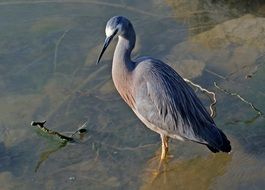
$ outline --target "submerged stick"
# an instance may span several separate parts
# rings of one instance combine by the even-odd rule
[[[59,38],[57,42],[56,42],[54,54],[54,58],[53,62],[54,66],[54,72],[55,72],[57,68],[57,64],[58,50],[59,46],[67,33],[71,30],[70,29],[66,29],[63,33]]]
[[[42,130],[44,132],[50,135],[53,135],[59,137],[62,141],[67,142],[72,142],[75,140],[71,137],[69,137],[61,134],[55,131],[49,129],[44,126],[44,125],[46,122],[47,121],[38,122],[32,121],[31,124],[31,126],[35,126]]]
[[[83,134],[88,131],[85,129],[86,125],[87,122],[80,127],[70,136],[63,135],[55,131],[51,130],[44,126],[44,123],[45,125],[46,121],[39,121],[41,122],[32,121],[31,124],[32,126],[36,126],[38,128],[42,131],[49,135],[54,136],[55,136],[61,140],[59,146],[56,146],[56,147],[45,151],[41,153],[40,158],[35,168],[35,172],[37,172],[40,167],[42,163],[48,159],[50,155],[56,152],[67,145],[68,142],[80,142],[75,138],[74,140],[74,135],[77,133],[79,133],[81,138],[81,135],[85,135]]]
[[[240,95],[237,93],[229,91],[223,88],[216,84],[218,83],[214,82],[215,87],[220,90],[226,94],[233,96],[236,96],[238,99],[247,104],[260,116],[264,115],[263,114],[259,109],[255,107],[253,103],[250,102],[245,99]]]

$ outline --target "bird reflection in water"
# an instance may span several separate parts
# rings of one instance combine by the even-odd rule
[[[232,155],[222,154],[213,154],[206,156],[200,156],[190,159],[185,159],[181,160],[179,159],[167,160],[167,162],[163,162],[158,171],[157,168],[160,162],[159,159],[152,159],[147,163],[147,167],[144,172],[143,177],[143,184],[141,190],[157,190],[161,189],[165,190],[170,189],[209,189],[215,182],[218,177],[224,175],[230,162],[232,161]]]

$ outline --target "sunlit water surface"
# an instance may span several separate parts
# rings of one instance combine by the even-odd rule
[[[163,189],[263,189],[265,185],[265,134],[264,117],[259,115],[251,105],[244,102],[236,95],[238,94],[262,112],[265,112],[265,63],[265,5],[259,1],[227,1],[193,0],[189,1],[179,0],[138,0],[134,1],[124,0],[100,1],[78,0],[23,0],[19,1],[1,0],[0,5],[0,177],[1,189]],[[106,20],[115,15],[123,15],[129,18],[135,26],[137,42],[133,57],[148,55],[161,59],[172,66],[183,76],[216,93],[217,101],[215,122],[228,136],[234,149],[230,155],[222,154],[213,154],[201,145],[173,140],[170,143],[170,153],[173,157],[164,162],[159,169],[160,137],[146,128],[136,117],[115,91],[111,78],[111,61],[115,43],[110,46],[99,65],[95,63],[105,37],[104,31]],[[65,134],[70,134],[86,122],[87,133],[76,143],[69,143],[64,147],[55,139],[30,126],[31,120],[47,120],[47,127]],[[205,106],[210,107],[209,99],[203,94],[197,91]],[[220,87],[235,94],[226,94],[215,86],[214,82]]]

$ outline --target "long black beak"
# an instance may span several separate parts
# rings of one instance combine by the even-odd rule
[[[96,64],[98,64],[102,56],[107,48],[114,37],[116,35],[117,31],[117,29],[112,35],[106,38],[101,52],[99,56]]]

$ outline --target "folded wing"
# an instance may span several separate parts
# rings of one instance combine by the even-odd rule
[[[228,153],[231,149],[230,143],[229,141],[221,130],[217,128],[213,120],[192,89],[188,85],[172,68],[160,61],[152,59],[153,60],[148,60],[148,67],[145,66],[145,69],[148,68],[149,72],[145,72],[145,74],[141,76],[141,80],[138,80],[138,88],[135,99],[137,112],[148,121],[157,127],[171,134],[175,134],[183,138],[203,144],[207,145],[210,150],[214,152],[223,151]],[[143,67],[145,63],[144,61],[138,65],[140,67],[142,63]]]

